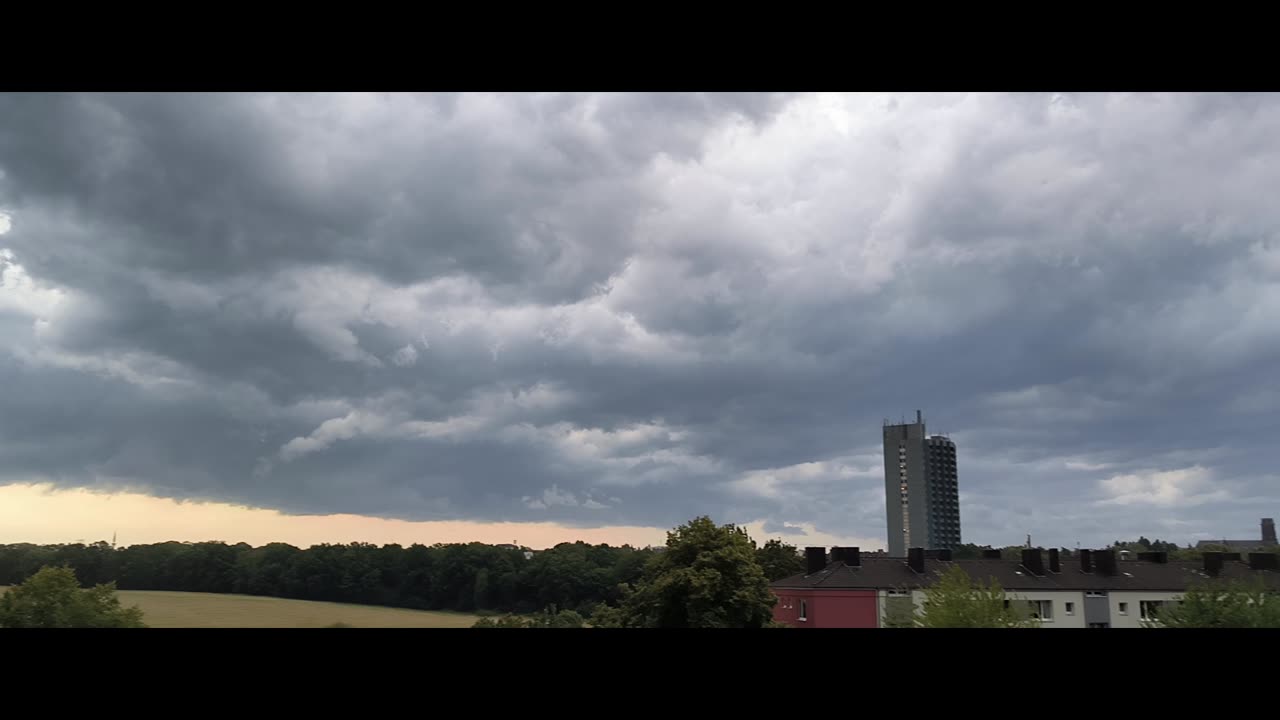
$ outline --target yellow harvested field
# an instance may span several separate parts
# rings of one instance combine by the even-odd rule
[[[119,591],[118,595],[123,605],[142,607],[146,625],[156,628],[321,628],[341,622],[356,628],[469,628],[479,617],[462,613],[423,611],[371,606],[320,602],[241,595],[156,591]],[[8,589],[0,586],[0,594]]]

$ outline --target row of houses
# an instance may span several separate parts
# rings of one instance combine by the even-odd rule
[[[1008,602],[1027,602],[1032,615],[1046,628],[1135,628],[1156,623],[1162,605],[1176,601],[1194,582],[1259,578],[1270,587],[1280,592],[1280,555],[1273,553],[1206,553],[1203,562],[1171,562],[1164,552],[1139,553],[1136,561],[1120,562],[1114,550],[1080,550],[1070,556],[1057,550],[1025,549],[1020,561],[1002,560],[997,550],[980,559],[951,560],[950,552],[911,548],[906,559],[867,555],[852,547],[806,548],[806,572],[770,583],[778,600],[773,611],[775,620],[796,628],[882,628],[890,604],[911,602],[916,609],[924,603],[926,590],[953,566],[960,566],[974,580],[985,583],[995,580],[1004,589]]]

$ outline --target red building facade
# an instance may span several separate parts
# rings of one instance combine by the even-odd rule
[[[879,605],[877,590],[780,588],[775,588],[774,592],[779,597],[773,611],[774,621],[793,627],[828,628],[879,628]]]

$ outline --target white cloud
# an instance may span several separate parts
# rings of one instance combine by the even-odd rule
[[[858,455],[823,461],[808,462],[784,467],[751,471],[744,473],[728,484],[734,491],[750,496],[772,499],[779,499],[790,493],[807,493],[806,485],[839,481],[852,481],[856,479],[881,479],[883,472],[883,458],[879,455]]]
[[[0,311],[9,310],[29,316],[36,320],[53,321],[64,315],[78,299],[75,294],[63,288],[47,286],[33,279],[11,250],[0,247]]]
[[[416,364],[418,357],[418,353],[412,344],[403,347],[396,351],[392,357],[392,363],[399,367],[411,367]]]
[[[556,484],[543,491],[541,495],[534,497],[526,496],[521,499],[522,503],[530,509],[543,510],[553,507],[578,507],[590,510],[598,510],[607,509],[611,506],[589,497],[580,498],[572,492],[561,490]]]
[[[884,549],[885,545],[884,539],[852,534],[836,534],[819,531],[812,523],[789,523],[784,526],[783,532],[766,532],[764,526],[770,524],[767,520],[757,520],[740,524],[759,545],[775,538],[799,547],[810,546],[832,547],[837,546],[858,547],[863,550],[871,551]]]
[[[1114,466],[1108,463],[1091,463],[1083,461],[1065,461],[1064,465],[1067,469],[1077,471],[1093,472],[1105,470]]]
[[[1151,470],[1130,474],[1116,475],[1100,481],[1100,490],[1109,497],[1098,502],[1102,505],[1151,505],[1161,507],[1187,507],[1228,499],[1231,493],[1221,488],[1214,489],[1214,474],[1205,467],[1197,465],[1181,469],[1164,471]]]
[[[10,351],[13,356],[29,366],[74,370],[116,380],[120,380],[142,388],[179,387],[196,388],[196,380],[185,367],[166,358],[142,352],[108,353],[93,355],[66,352],[46,347],[14,347]]]
[[[387,418],[365,411],[356,410],[341,417],[327,420],[307,436],[294,438],[281,447],[279,454],[283,461],[288,462],[308,454],[324,450],[336,442],[366,435],[375,435],[389,427],[391,423]]]
[[[566,491],[562,491],[554,484],[551,488],[545,489],[538,498],[526,496],[522,500],[526,506],[532,509],[546,509],[559,506],[566,507],[577,507],[581,504],[573,493]]]

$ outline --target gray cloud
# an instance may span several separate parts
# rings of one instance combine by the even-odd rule
[[[0,416],[0,482],[45,478],[67,485],[138,487],[159,495],[236,501],[294,512],[356,512],[415,519],[550,520],[577,525],[674,524],[701,512],[782,532],[801,525],[843,538],[883,535],[879,421],[920,407],[959,443],[965,537],[1003,544],[1030,532],[1047,543],[1100,542],[1138,533],[1189,539],[1250,531],[1276,497],[1267,458],[1280,391],[1269,372],[1280,358],[1280,211],[1266,192],[1280,180],[1280,101],[1261,95],[770,96],[766,95],[41,95],[0,94],[0,210],[9,220],[0,241],[0,380],[7,391]]]

